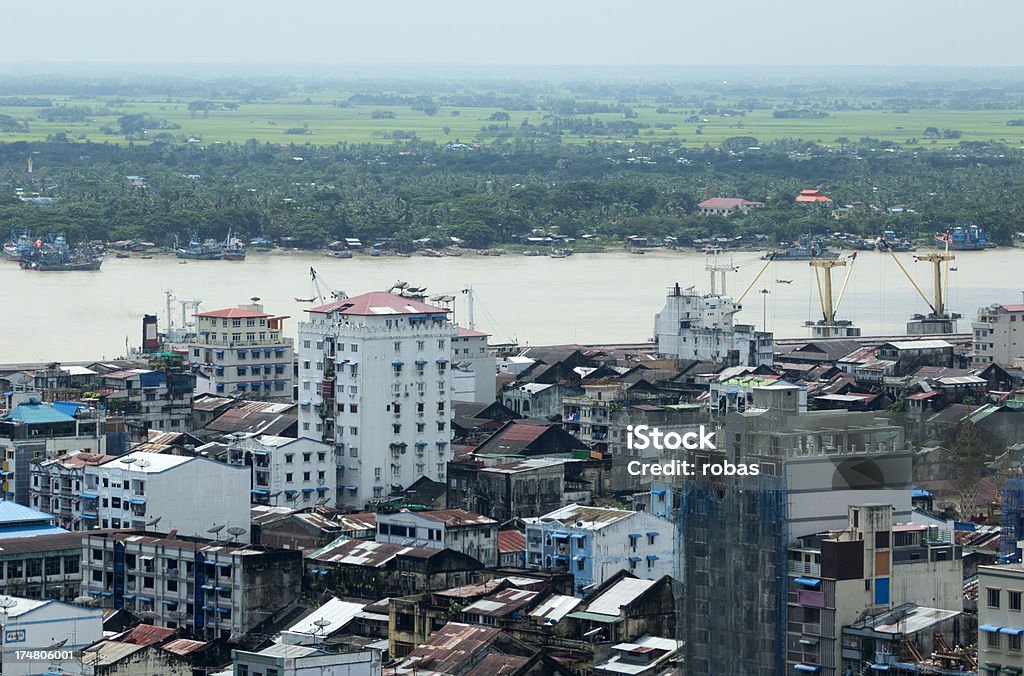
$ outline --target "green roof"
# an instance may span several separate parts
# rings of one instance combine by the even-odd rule
[[[20,422],[28,425],[53,423],[74,422],[75,418],[59,411],[47,404],[33,400],[21,403],[14,407],[2,420],[9,422]]]

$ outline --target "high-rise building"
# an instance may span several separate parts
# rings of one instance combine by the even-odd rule
[[[1024,357],[1024,304],[993,304],[979,309],[976,320],[972,322],[973,340],[971,359],[972,366],[982,367],[992,363],[1004,365],[1011,365]]]
[[[189,360],[196,368],[196,394],[209,393],[228,395],[241,395],[248,398],[293,399],[293,340],[283,336],[283,322],[289,317],[266,314],[261,304],[254,303],[246,305],[196,314],[196,337],[188,344]]]
[[[381,501],[423,477],[444,483],[446,464],[452,457],[449,423],[452,411],[452,343],[458,329],[449,319],[450,310],[425,303],[418,299],[388,292],[372,292],[310,309],[308,321],[299,324],[299,434],[334,445],[337,462],[338,503],[358,506]]]

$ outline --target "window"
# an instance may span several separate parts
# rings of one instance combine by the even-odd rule
[[[584,571],[585,567],[585,561],[581,558],[580,557],[577,561],[577,570],[580,571]]]
[[[648,545],[654,545],[655,543],[655,539],[656,535],[654,534],[650,534],[650,532],[647,536]]]
[[[585,544],[584,539],[585,538],[577,538],[576,541],[577,545],[577,549],[584,549]]]
[[[987,605],[991,608],[1000,608],[1000,594],[1001,590],[997,588],[987,588],[986,593]]]
[[[303,473],[303,481],[307,482],[310,481],[311,473],[307,471]]]
[[[401,342],[399,341],[395,341],[394,344],[394,349],[396,352],[400,352],[401,348]]]
[[[444,339],[439,339],[437,342],[438,349],[439,349],[443,350],[445,347],[445,343]]]
[[[1000,634],[996,632],[985,632],[987,636],[987,647],[993,649],[999,649],[1000,645]]]
[[[425,348],[425,341],[421,340],[417,341],[417,350],[422,352]]]
[[[303,343],[303,347],[307,349],[311,347],[311,343],[310,340],[304,340]]]
[[[319,462],[324,462],[326,459],[326,453],[324,452],[319,452],[318,451],[317,456]]]
[[[59,575],[61,572],[61,559],[57,557],[51,557],[46,559],[45,564],[45,571],[46,575]]]
[[[1014,652],[1021,652],[1021,635],[1009,635],[1008,640],[1008,650]]]
[[[305,370],[309,370],[310,368],[310,362],[308,361],[303,361],[303,369]]]
[[[285,462],[286,464],[290,464],[293,462],[294,454],[285,454]]]
[[[303,454],[303,462],[307,463],[311,461],[312,454],[310,452],[306,452],[304,453]]]
[[[310,427],[310,423],[308,422],[302,422],[303,428],[304,431],[309,431]]]
[[[318,480],[322,481],[325,480],[325,472],[321,470],[322,471],[318,471]]]
[[[350,344],[350,351],[353,352],[358,352],[358,345],[356,344]]]
[[[350,435],[355,436],[359,435],[358,434],[358,427],[353,426],[349,428]]]
[[[1022,591],[1008,591],[1008,610],[1020,612],[1021,610],[1021,605]]]
[[[437,426],[438,431],[444,431],[446,426],[446,422],[439,422],[438,421]]]
[[[424,432],[425,430],[425,423],[416,423],[417,428],[417,432]]]
[[[286,473],[285,478],[286,482],[292,482],[293,478],[293,473]]]
[[[393,430],[394,434],[399,434],[401,431],[401,425],[399,424],[393,424]]]

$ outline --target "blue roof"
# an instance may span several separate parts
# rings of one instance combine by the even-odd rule
[[[56,534],[65,533],[70,531],[59,527],[46,524],[34,524],[21,527],[17,527],[9,529],[0,530],[0,540],[4,539]]]
[[[51,515],[7,500],[0,500],[0,529],[4,529],[16,527],[20,524],[29,524],[38,523],[46,525],[50,524],[53,518]]]
[[[921,497],[932,497],[932,493],[924,489],[914,488],[912,490],[912,498]]]
[[[49,405],[34,400],[16,405],[4,418],[5,421],[17,421],[26,424],[42,424],[51,423],[74,422],[74,418]]]

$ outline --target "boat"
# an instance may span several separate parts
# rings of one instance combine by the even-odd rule
[[[130,255],[126,253],[122,252],[116,252],[115,254],[115,258],[121,259],[125,259],[130,258]]]
[[[33,244],[32,251],[22,257],[20,264],[22,269],[42,271],[92,271],[100,269],[104,255],[92,247],[87,245],[73,247],[68,244],[65,236],[61,234],[56,236],[51,235],[46,242],[37,239]]]
[[[222,260],[244,260],[246,255],[244,242],[236,237],[232,237],[230,230],[222,246]]]
[[[223,258],[223,251],[220,242],[211,238],[200,241],[196,238],[193,238],[186,247],[179,246],[176,239],[174,250],[177,257],[181,259],[192,260],[219,260]]]
[[[523,251],[523,255],[528,256],[535,257],[539,256],[543,256],[546,254],[542,251],[537,250],[533,249]]]
[[[329,251],[326,255],[330,257],[342,259],[349,259],[353,258],[353,254],[348,251]]]
[[[153,256],[148,254],[143,255],[139,256],[140,259],[149,260],[153,258]]]
[[[964,226],[958,226],[951,227],[946,233],[936,233],[934,239],[937,247],[954,251],[976,251],[995,247],[995,245],[989,242],[984,229],[976,225]]]
[[[783,261],[821,259],[836,259],[841,254],[830,250],[824,245],[814,239],[811,234],[803,235],[797,242],[782,250],[770,252],[762,256],[762,260]]]
[[[17,231],[11,230],[11,240],[3,245],[3,254],[6,260],[14,262],[21,261],[24,256],[32,251],[34,247],[34,241],[29,235],[27,230]]]
[[[629,252],[632,254],[638,255],[642,255],[646,254],[646,251],[641,249],[631,249]]]
[[[553,258],[564,258],[572,255],[573,250],[568,248],[555,248],[549,255]]]
[[[886,230],[880,238],[876,241],[875,245],[878,251],[886,251],[890,249],[899,252],[913,251],[915,247],[909,239],[898,237],[894,231],[890,230]]]

